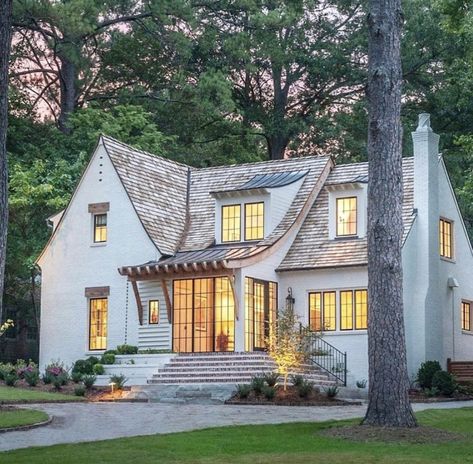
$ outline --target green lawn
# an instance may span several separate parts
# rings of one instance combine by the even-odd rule
[[[4,428],[8,428],[26,425],[30,425],[36,423],[45,421],[48,419],[48,415],[42,411],[33,410],[29,409],[5,410],[0,410],[0,429]]]
[[[431,410],[418,414],[421,424],[468,434],[464,441],[432,445],[422,444],[410,445],[406,444],[356,443],[321,437],[317,433],[324,428],[349,422],[307,423],[261,426],[226,427],[193,432],[122,439],[74,445],[61,445],[44,448],[34,448],[3,453],[0,458],[1,463],[29,464],[33,463],[54,464],[61,462],[69,464],[81,464],[93,458],[94,463],[161,464],[177,463],[236,464],[290,464],[325,463],[335,464],[406,463],[410,464],[427,463],[473,463],[473,409],[454,410]]]
[[[0,386],[0,403],[5,402],[12,403],[10,402],[20,403],[24,402],[49,401],[83,401],[83,398],[70,395],[66,395],[58,393],[51,393],[38,390],[30,390],[14,387]]]

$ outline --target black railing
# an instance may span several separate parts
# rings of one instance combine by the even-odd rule
[[[346,386],[347,376],[347,357],[346,352],[341,351],[326,341],[318,334],[310,332],[307,336],[307,340],[308,344],[307,349],[309,362],[316,365],[320,368],[333,376],[337,380]]]

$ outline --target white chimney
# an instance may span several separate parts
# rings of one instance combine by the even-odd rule
[[[414,311],[421,311],[425,314],[417,313],[419,324],[424,318],[425,330],[425,338],[424,343],[425,359],[442,361],[443,354],[442,345],[442,309],[439,303],[440,299],[438,295],[439,289],[439,165],[439,136],[433,132],[430,123],[430,115],[424,113],[419,115],[419,121],[417,129],[412,134],[414,153],[414,207],[417,211],[416,226],[417,245],[416,250],[416,283],[412,282],[416,291],[415,302],[416,308],[405,308]]]

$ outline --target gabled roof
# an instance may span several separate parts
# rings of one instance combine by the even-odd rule
[[[329,217],[328,206],[329,192],[325,189],[320,192],[288,253],[279,267],[277,271],[284,271],[349,266],[363,266],[367,264],[367,238],[349,238],[345,239],[329,240]],[[413,207],[414,199],[413,158],[403,158],[403,172],[404,200],[403,204],[404,242],[415,218]],[[336,166],[332,171],[325,184],[326,186],[364,182],[368,180],[368,163],[355,163]]]

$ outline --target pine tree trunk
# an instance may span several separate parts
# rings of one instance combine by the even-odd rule
[[[400,119],[402,77],[400,55],[400,38],[402,26],[401,0],[370,0],[368,17],[369,37],[368,101],[369,105],[368,149],[369,167],[368,204],[368,283],[369,303],[368,336],[369,366],[369,405],[363,424],[381,426],[406,427],[416,426],[416,421],[411,408],[408,395],[409,383],[407,369],[403,310],[402,265],[401,251],[403,230],[402,217],[402,164],[401,143],[402,133]]]
[[[6,250],[8,219],[8,169],[7,162],[6,143],[8,116],[8,75],[11,40],[12,0],[1,0],[0,3],[0,323],[2,320],[4,277],[6,254]]]
[[[71,128],[69,124],[69,118],[76,108],[76,99],[78,91],[76,87],[77,83],[77,67],[68,57],[62,54],[59,54],[59,58],[61,63],[60,78],[60,114],[58,120],[58,125],[61,132],[68,134],[71,132]]]

